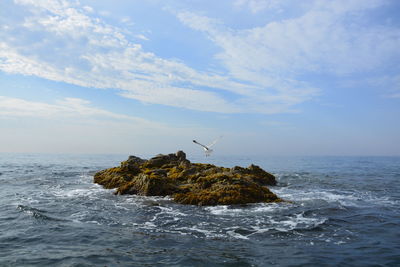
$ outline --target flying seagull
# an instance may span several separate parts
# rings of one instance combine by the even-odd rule
[[[208,145],[207,146],[200,143],[195,140],[193,140],[194,143],[199,145],[202,146],[205,152],[205,156],[207,157],[211,155],[210,154],[214,151],[210,148],[219,140],[219,138],[215,140],[210,144]]]

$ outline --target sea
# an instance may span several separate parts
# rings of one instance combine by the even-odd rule
[[[4,154],[0,155],[0,266],[245,266],[400,266],[400,157],[232,157],[213,155],[207,158],[199,155],[187,158],[193,162],[205,162],[227,167],[258,165],[277,176],[278,185],[269,188],[288,202],[269,204],[264,203],[241,205],[204,207],[176,204],[168,197],[150,197],[130,195],[114,195],[114,190],[105,188],[93,183],[93,174],[100,170],[118,165],[129,155]]]

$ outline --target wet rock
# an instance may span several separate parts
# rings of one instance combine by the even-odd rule
[[[186,159],[186,155],[183,151],[179,151],[175,153],[176,157],[181,161],[187,160]]]
[[[275,177],[258,166],[252,165],[246,168],[237,166],[232,168],[226,168],[217,166],[210,164],[192,163],[186,159],[186,155],[182,150],[175,153],[164,155],[160,154],[148,160],[145,160],[135,156],[131,156],[118,167],[107,169],[99,172],[94,175],[94,182],[102,185],[106,188],[116,188],[116,194],[134,194],[150,196],[165,196],[170,195],[177,203],[196,205],[218,205],[241,204],[263,202],[281,202],[282,200],[267,188],[270,185],[276,185],[276,181]]]
[[[237,166],[233,167],[230,171],[234,174],[245,175],[253,176],[252,177],[253,180],[261,185],[276,185],[276,181],[275,177],[258,166],[256,165],[251,164],[248,168],[244,168]]]
[[[132,174],[136,174],[140,173],[140,167],[146,160],[140,158],[135,156],[130,156],[129,155],[128,160],[121,162],[120,169],[121,167],[121,170],[132,173]]]
[[[129,182],[124,184],[117,189],[117,194],[135,194],[149,196],[164,196],[169,195],[174,192],[175,188],[173,184],[169,183],[168,179],[162,176],[152,175],[147,175],[143,173],[138,174],[133,180]]]

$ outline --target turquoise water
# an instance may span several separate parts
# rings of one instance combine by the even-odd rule
[[[118,165],[128,155],[64,155],[0,154],[0,266],[267,266],[400,266],[400,157],[232,157],[188,158],[194,162],[207,162],[228,167],[236,165],[246,166],[254,163],[275,174],[279,185],[271,188],[274,192],[291,203],[206,207],[177,205],[168,198],[131,196],[115,196],[112,190],[106,190],[92,182],[94,173],[99,170]]]

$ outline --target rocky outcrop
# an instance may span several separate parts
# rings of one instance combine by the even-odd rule
[[[160,154],[148,160],[145,160],[135,156],[131,156],[118,167],[107,169],[99,172],[94,175],[94,182],[100,184],[109,189],[116,188],[116,194],[133,194],[149,196],[164,196],[171,195],[176,202],[184,204],[201,205],[218,205],[241,204],[263,202],[281,202],[282,200],[269,190],[267,186],[276,185],[276,181],[274,176],[255,165],[251,165],[246,168],[240,167],[226,168],[208,164],[192,163],[186,159],[186,154],[182,151],[178,151],[177,153],[165,155]]]

